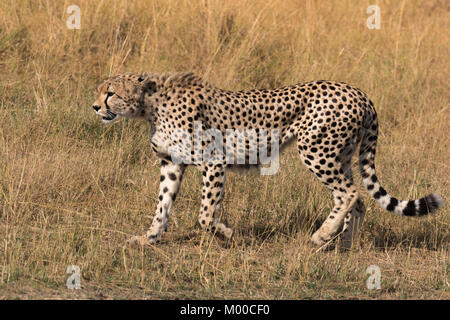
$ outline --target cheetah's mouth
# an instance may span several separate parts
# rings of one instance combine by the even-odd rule
[[[102,121],[105,123],[109,123],[114,121],[118,119],[118,115],[114,113],[109,110],[107,110],[107,115],[102,117]]]

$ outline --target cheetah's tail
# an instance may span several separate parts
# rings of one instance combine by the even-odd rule
[[[416,200],[399,200],[389,195],[378,180],[375,170],[375,156],[378,132],[377,117],[374,109],[372,113],[366,117],[364,126],[365,130],[362,136],[362,140],[360,148],[359,165],[364,184],[368,192],[379,204],[385,210],[390,211],[402,216],[422,216],[435,211],[444,205],[444,202],[440,196],[436,194],[431,194]]]

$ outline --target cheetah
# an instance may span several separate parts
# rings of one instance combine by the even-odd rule
[[[424,216],[443,206],[443,201],[439,195],[431,194],[416,200],[399,200],[389,195],[378,180],[375,170],[375,157],[378,134],[378,119],[372,101],[359,89],[342,82],[322,80],[271,89],[240,91],[230,91],[217,88],[193,73],[143,73],[126,73],[109,78],[98,87],[98,97],[92,107],[105,123],[111,123],[121,118],[134,118],[147,120],[151,126],[150,139],[151,148],[160,159],[160,184],[157,208],[151,226],[145,235],[132,237],[128,242],[144,245],[158,243],[162,233],[167,230],[170,212],[180,187],[186,166],[194,164],[202,173],[201,205],[198,220],[203,228],[226,239],[232,239],[233,230],[218,219],[216,213],[223,199],[226,171],[240,165],[251,167],[260,166],[262,161],[249,163],[251,146],[259,143],[249,135],[241,136],[240,141],[243,146],[239,152],[248,163],[225,161],[225,153],[214,152],[214,157],[206,160],[196,158],[196,149],[205,151],[215,142],[216,137],[196,144],[193,137],[197,130],[216,130],[229,141],[237,137],[226,135],[230,129],[265,133],[267,144],[276,140],[281,149],[295,140],[301,161],[333,193],[334,207],[319,229],[312,235],[311,240],[315,245],[325,246],[337,237],[344,248],[350,248],[357,231],[363,221],[366,209],[354,184],[351,167],[351,160],[359,144],[359,168],[365,188],[383,209],[401,216]],[[191,162],[174,161],[173,150],[184,138],[183,148]],[[266,145],[266,151],[273,150]],[[263,152],[257,149],[256,155]]]

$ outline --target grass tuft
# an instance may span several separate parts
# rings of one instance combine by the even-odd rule
[[[235,241],[230,247],[200,231],[197,223],[201,175],[192,168],[188,169],[172,215],[169,230],[159,246],[140,249],[123,248],[123,244],[130,236],[145,233],[156,205],[159,176],[158,162],[148,146],[149,129],[145,123],[126,120],[104,127],[91,110],[97,85],[108,76],[127,71],[194,71],[220,88],[233,89],[272,87],[323,79],[348,82],[367,92],[375,104],[381,124],[377,155],[377,174],[389,193],[405,200],[436,192],[449,201],[449,133],[448,3],[444,1],[381,1],[381,30],[368,30],[366,9],[372,2],[295,0],[253,1],[142,1],[74,1],[81,9],[81,30],[66,29],[66,1],[0,1],[0,129],[0,298],[115,298],[172,299],[176,298],[321,299],[331,298],[362,299],[449,299],[449,206],[424,219],[401,219],[381,210],[363,189],[360,178],[356,178],[368,210],[360,235],[349,253],[317,252],[307,241],[326,216],[333,205],[329,192],[304,169],[294,149],[285,150],[278,175],[267,177],[229,173],[221,215],[235,230]],[[382,271],[381,290],[368,291],[366,268],[375,263]],[[66,287],[68,265],[80,266],[82,290],[70,291]]]

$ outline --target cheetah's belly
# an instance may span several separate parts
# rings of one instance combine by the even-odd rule
[[[170,148],[170,142],[164,134],[153,127],[152,127],[150,135],[150,143],[153,151],[159,156],[165,157],[170,155],[169,146]]]

